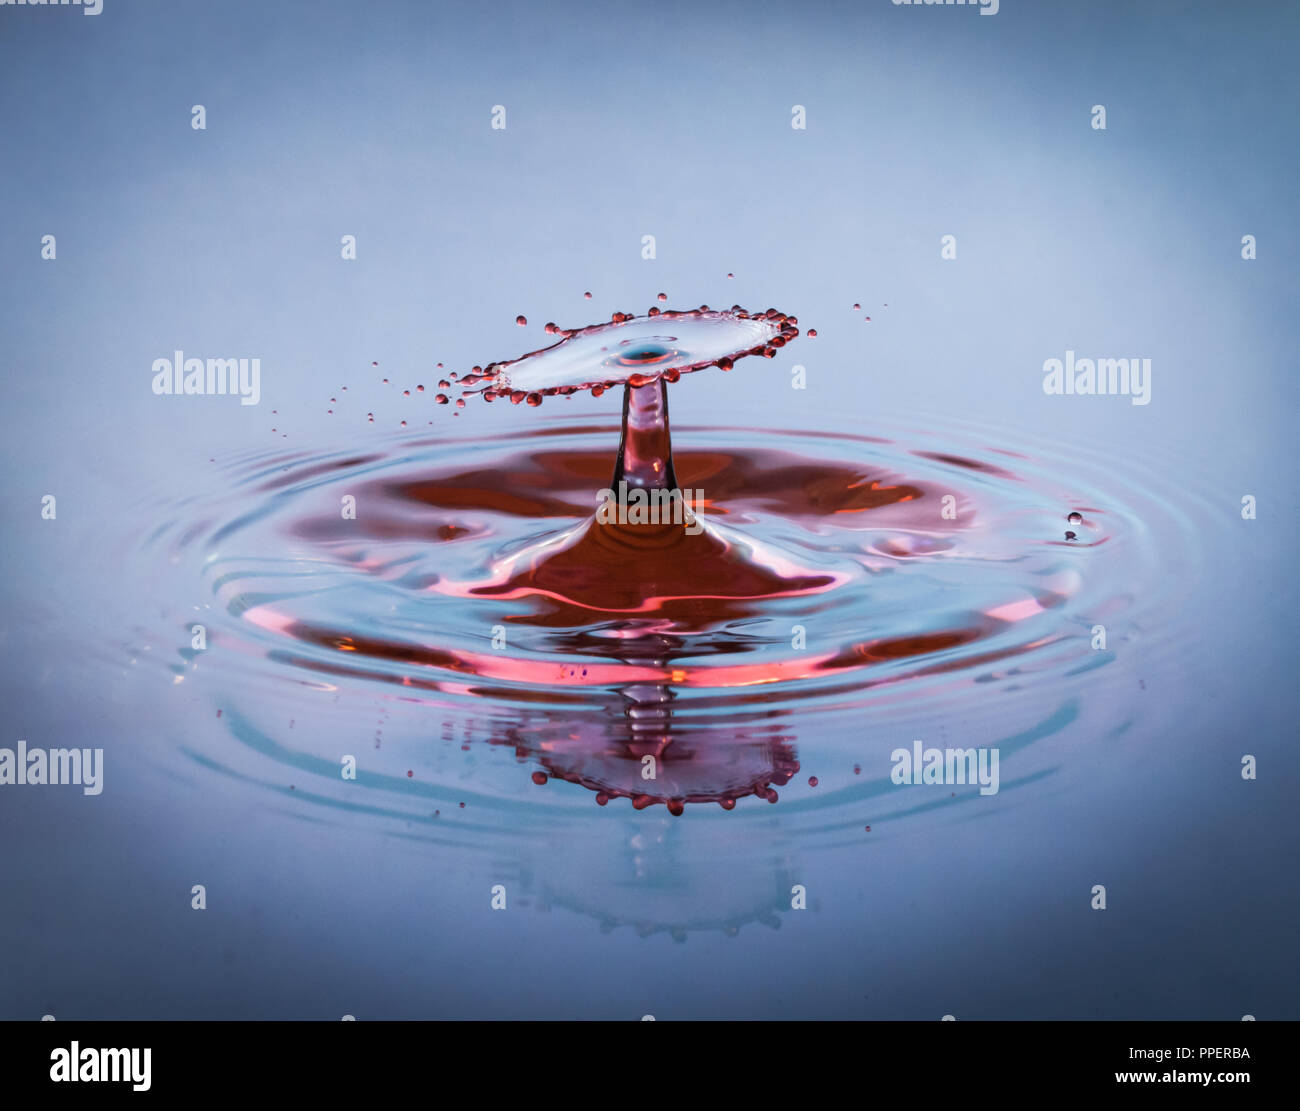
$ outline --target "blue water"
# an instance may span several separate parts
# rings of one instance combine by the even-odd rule
[[[581,5],[468,14],[427,4],[157,6],[106,0],[104,13],[6,8],[0,20],[1,150],[4,512],[3,747],[102,747],[105,789],[0,785],[0,1018],[363,1018],[1296,1018],[1295,753],[1294,271],[1295,15],[1281,5],[1002,6],[1000,12],[837,5],[655,10],[693,33],[629,65],[627,25]],[[678,451],[783,450],[956,489],[979,513],[949,549],[900,554],[924,529],[860,531],[852,554],[775,517],[729,523],[855,581],[800,613],[812,647],[952,627],[964,616],[1051,593],[1062,600],[948,652],[770,689],[677,690],[672,728],[729,775],[799,765],[777,802],[690,805],[679,819],[535,771],[609,772],[596,758],[628,719],[628,684],[511,684],[315,645],[249,619],[272,611],[430,647],[490,652],[491,622],[424,592],[431,578],[471,571],[481,544],[523,542],[525,526],[466,512],[472,545],[413,538],[420,507],[391,501],[404,530],[349,543],[324,530],[343,494],[561,446],[614,453],[617,394],[527,406],[435,406],[439,377],[544,345],[541,321],[577,327],[648,303],[664,288],[674,304],[776,304],[816,330],[768,359],[689,376],[671,389]],[[913,742],[1000,750],[999,792],[890,782],[890,753]],[[1152,399],[1045,396],[1041,366],[1066,354],[1152,358]],[[153,361],[192,356],[260,358],[260,402],[153,394]],[[687,666],[791,657],[785,609],[688,644]],[[533,630],[511,651],[544,660],[556,645]],[[646,151],[663,151],[665,172],[591,173],[645,165]],[[1074,507],[1087,509],[1077,542],[1063,539]],[[1107,132],[1087,125],[1096,102],[1108,104]],[[789,128],[791,105],[808,107],[808,130]],[[952,233],[959,258],[941,261],[939,236]],[[340,259],[342,235],[357,235],[357,261]]]

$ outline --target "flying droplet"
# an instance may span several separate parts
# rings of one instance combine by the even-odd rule
[[[538,771],[533,772],[531,777],[533,782],[537,785],[543,785],[548,781],[548,777],[544,772]]]
[[[853,303],[853,311],[860,311],[861,307],[860,303]]]
[[[522,313],[516,317],[516,324],[522,327],[527,325],[527,321],[526,317]]]
[[[810,787],[814,787],[818,786],[819,780],[817,776],[810,776],[808,782]]]
[[[1077,512],[1071,512],[1068,516],[1067,520],[1070,523],[1076,524],[1081,522],[1083,518],[1081,514]]]
[[[811,329],[811,328],[807,331],[807,335],[811,338],[815,338],[818,334],[816,329]]]
[[[588,300],[592,299],[592,292],[588,291],[584,293],[584,298]]]
[[[667,294],[664,292],[660,292],[657,296],[657,300],[661,302],[666,302],[667,298]]]

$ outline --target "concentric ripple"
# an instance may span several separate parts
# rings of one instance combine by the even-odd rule
[[[519,568],[566,567],[539,555],[569,550],[587,534],[595,490],[607,482],[617,426],[556,419],[526,436],[401,441],[368,451],[263,455],[226,466],[222,494],[187,502],[148,542],[167,551],[168,582],[206,600],[174,611],[182,645],[195,613],[206,615],[209,650],[181,649],[174,680],[206,684],[237,747],[190,754],[205,767],[255,781],[325,813],[390,815],[425,825],[435,841],[451,834],[484,844],[521,819],[542,829],[583,801],[682,812],[694,803],[734,810],[741,799],[774,802],[812,758],[826,786],[778,809],[805,815],[824,839],[852,836],[866,805],[876,821],[909,810],[889,786],[881,750],[959,719],[970,732],[999,732],[1009,783],[1030,783],[1051,769],[1033,761],[1032,743],[1059,733],[1084,713],[1078,678],[1115,661],[1115,647],[1141,634],[1151,613],[1167,612],[1152,522],[1168,508],[1148,492],[1080,464],[1078,452],[1006,444],[986,429],[849,433],[679,427],[678,481],[703,492],[701,535],[755,574],[749,585],[706,589],[690,569],[663,572],[663,588],[631,604],[617,590],[591,593],[578,577],[542,582]],[[372,733],[363,788],[338,786],[339,749]],[[835,789],[827,767],[868,769]],[[1122,728],[1130,707],[1115,701],[1109,728]],[[640,775],[646,755],[659,762],[653,783]],[[355,498],[356,517],[339,513],[343,497]],[[1095,626],[1106,626],[1110,646],[1096,646]],[[520,799],[556,780],[570,786]]]

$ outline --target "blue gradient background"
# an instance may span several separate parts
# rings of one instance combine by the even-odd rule
[[[94,801],[52,791],[0,791],[0,1018],[57,1017],[687,1017],[1298,1018],[1295,622],[1296,207],[1299,10],[1294,4],[1030,3],[1005,0],[993,18],[965,8],[896,8],[891,3],[429,4],[107,0],[96,18],[72,8],[0,8],[0,358],[4,373],[3,745],[101,744],[120,759],[152,728],[149,702],[60,679],[70,657],[92,650],[97,600],[148,571],[98,562],[85,522],[129,516],[139,492],[206,455],[273,445],[272,424],[298,444],[363,440],[397,427],[397,401],[375,400],[376,428],[324,415],[326,397],[379,365],[428,384],[433,359],[462,368],[541,345],[541,322],[577,325],[652,303],[777,305],[820,333],[746,375],[698,374],[673,391],[674,420],[814,428],[914,409],[1111,444],[1158,445],[1175,480],[1185,462],[1219,516],[1197,537],[1208,570],[1185,585],[1187,622],[1174,665],[1150,693],[1171,713],[1149,755],[1097,766],[1085,790],[1026,798],[978,838],[935,827],[846,871],[840,856],[807,859],[798,878],[819,894],[819,912],[735,939],[602,936],[588,917],[481,914],[485,878],[404,842],[285,824],[251,797],[112,790]],[[1040,366],[1065,351],[1153,359],[1152,405],[1043,396]],[[194,355],[261,357],[262,404],[154,397],[150,365],[179,347]],[[499,431],[532,415],[500,407],[465,411],[456,432]],[[222,893],[203,917],[188,910],[192,881]],[[1085,911],[1090,884],[1107,882],[1113,906],[1103,917]],[[1260,780],[1243,785],[1234,770],[1243,750],[1260,756]],[[59,493],[59,528],[38,519],[45,492]],[[808,366],[809,389],[787,389],[792,363]],[[1259,520],[1240,522],[1241,494],[1258,496]],[[358,236],[358,261],[339,261],[341,235]],[[58,262],[40,260],[43,234],[58,235]],[[958,261],[940,261],[941,235],[958,237]],[[190,105],[206,105],[207,131],[190,129]],[[1242,235],[1258,237],[1258,260],[1240,259]],[[494,104],[507,106],[508,129],[488,127]],[[807,131],[789,127],[793,104],[807,107]],[[1095,103],[1107,106],[1108,130],[1090,128]],[[657,259],[641,259],[643,234],[657,236]]]

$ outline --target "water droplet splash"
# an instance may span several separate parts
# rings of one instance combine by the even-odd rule
[[[770,356],[800,334],[795,319],[774,309],[753,315],[738,306],[726,311],[707,310],[665,311],[638,317],[616,311],[611,322],[573,330],[555,329],[562,338],[555,344],[508,361],[481,367],[460,379],[468,395],[476,392],[488,400],[504,397],[519,401],[534,393],[543,397],[623,384],[643,386],[660,377],[674,378],[720,364],[725,359],[730,367],[745,356]]]
[[[1059,459],[1052,466],[950,429],[868,436],[832,431],[680,427],[677,451],[670,440],[667,393],[680,376],[713,366],[728,372],[749,356],[774,357],[799,334],[798,318],[774,310],[665,310],[655,305],[642,317],[615,310],[609,322],[568,330],[548,321],[549,347],[440,379],[432,402],[461,409],[472,396],[537,408],[546,398],[622,387],[622,422],[539,413],[525,433],[467,437],[403,435],[398,448],[276,455],[241,463],[232,484],[245,503],[182,532],[174,567],[190,556],[225,604],[220,632],[246,650],[204,664],[238,691],[241,661],[260,657],[267,674],[358,703],[380,690],[412,711],[466,722],[459,745],[508,745],[536,784],[552,784],[533,805],[562,808],[583,800],[682,814],[694,803],[773,802],[800,771],[796,741],[817,745],[819,723],[868,708],[884,716],[913,687],[940,707],[974,684],[1054,681],[1078,666],[1078,634],[1102,616],[1114,629],[1130,601],[1100,588],[1086,561],[1133,553],[1146,534]],[[612,491],[615,510],[629,508],[638,493],[675,492],[683,497],[679,519],[601,519],[601,494]],[[402,798],[382,785],[414,765],[421,728],[405,746],[384,734],[386,768],[371,781],[383,807],[403,813]],[[788,807],[844,806],[843,785],[832,779],[820,790],[790,792]],[[863,750],[847,745],[834,754],[866,786],[874,765],[852,764]],[[510,795],[510,780],[498,770],[481,770],[486,794]],[[656,782],[641,778],[641,759],[649,753],[660,763]],[[356,518],[338,516],[344,495],[365,508]],[[851,820],[855,830],[885,807],[878,801]],[[1062,541],[1061,504],[1078,505]]]

